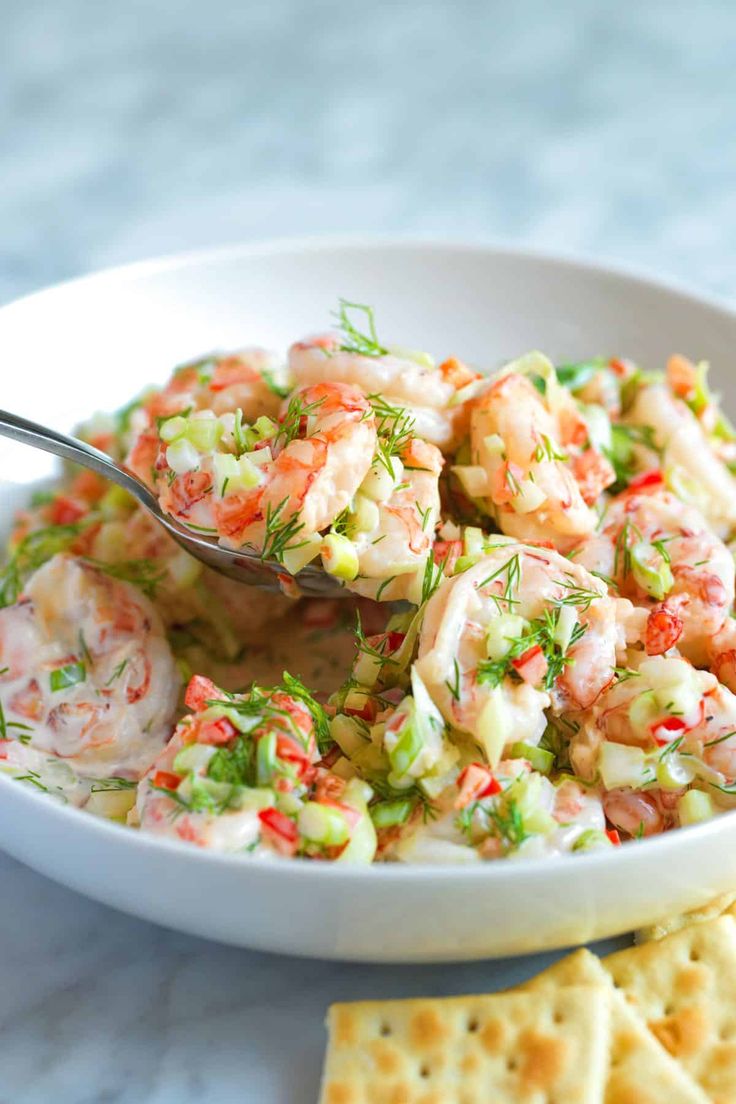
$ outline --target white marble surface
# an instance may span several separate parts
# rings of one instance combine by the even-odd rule
[[[352,0],[214,0],[198,6],[155,0],[4,0],[0,44],[0,300],[99,266],[183,248],[278,234],[360,231],[502,239],[632,262],[731,295],[736,289],[733,103],[736,92],[733,47],[736,19],[730,4],[547,2]],[[492,989],[539,967],[536,961],[407,969],[343,966],[259,956],[174,935],[91,904],[0,856],[0,1104],[256,1104],[313,1104],[323,1044],[321,1021],[329,1000]]]

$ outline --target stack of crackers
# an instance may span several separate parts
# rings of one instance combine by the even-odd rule
[[[717,915],[725,901],[671,924],[677,930],[649,929],[641,944],[600,959],[587,950],[576,951],[515,990],[484,996],[338,1004],[329,1009],[329,1037],[320,1104],[605,1104],[736,1104],[736,905]]]

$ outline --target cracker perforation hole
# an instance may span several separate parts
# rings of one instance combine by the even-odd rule
[[[467,1027],[467,1031],[470,1033],[477,1033],[479,1029],[479,1022],[477,1018],[473,1018],[468,1022]]]
[[[563,1023],[565,1018],[564,1013],[559,1010],[556,1010],[553,1015],[553,1021],[555,1024],[559,1024]]]
[[[379,1033],[382,1037],[389,1037],[392,1033],[392,1029],[390,1024],[384,1022],[380,1024]]]
[[[675,1006],[670,1002],[665,1005],[663,1009],[663,1015],[666,1017],[671,1016],[675,1010]]]
[[[510,1056],[506,1062],[506,1067],[509,1072],[513,1072],[517,1070],[518,1066],[518,1061],[516,1057]]]
[[[689,958],[691,962],[698,962],[700,959],[700,954],[696,949],[692,948],[689,954]]]
[[[430,1067],[427,1064],[423,1064],[420,1068],[419,1073],[421,1078],[426,1079],[430,1077],[431,1071]]]

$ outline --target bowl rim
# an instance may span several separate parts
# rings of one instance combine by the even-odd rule
[[[59,802],[27,786],[13,787],[14,779],[0,770],[0,795],[6,786],[16,802],[27,803],[30,815],[38,808],[61,826],[73,824],[104,842],[129,850],[177,855],[181,860],[239,872],[234,877],[246,877],[248,873],[279,880],[282,875],[311,881],[336,880],[353,889],[358,883],[421,883],[449,879],[458,883],[481,884],[485,879],[519,881],[575,871],[585,874],[615,863],[615,869],[623,876],[642,856],[642,847],[653,861],[666,864],[683,832],[694,845],[697,839],[705,847],[734,821],[728,811],[702,824],[679,829],[610,850],[477,864],[373,863],[366,866],[349,866],[298,859],[267,858],[244,861],[242,856],[192,847],[185,842],[144,833]],[[279,237],[183,251],[101,269],[37,289],[0,305],[0,328],[5,315],[20,307],[31,307],[36,300],[102,283],[128,282],[189,267],[293,253],[413,251],[461,254],[534,263],[540,262],[597,277],[612,277],[655,293],[663,293],[720,313],[736,325],[736,307],[720,295],[696,289],[682,280],[659,276],[649,269],[569,252],[512,245],[503,240],[470,241],[466,239],[360,234]]]

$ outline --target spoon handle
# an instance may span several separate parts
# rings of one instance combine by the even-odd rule
[[[0,409],[0,435],[31,446],[86,467],[123,488],[157,514],[159,510],[156,498],[142,482],[118,466],[113,459],[103,452],[84,442],[9,412]]]

